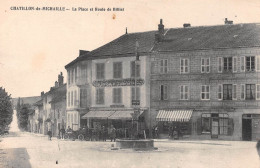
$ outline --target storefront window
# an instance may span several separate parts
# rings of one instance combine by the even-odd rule
[[[224,113],[216,114],[218,113],[215,113],[211,114],[202,114],[202,133],[206,134],[209,133],[216,135],[227,135],[228,133],[228,115]]]

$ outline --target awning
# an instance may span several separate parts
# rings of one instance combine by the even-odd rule
[[[83,116],[82,115],[82,119],[106,119],[114,113],[116,112],[114,111],[89,111],[88,113]]]
[[[134,113],[134,111],[115,111],[111,116],[110,115],[108,119],[120,119],[131,120],[132,118],[131,112],[132,113]]]
[[[114,111],[116,112],[112,114],[108,119],[117,119],[128,120],[132,120],[134,112],[133,110],[122,111],[118,110],[120,111]],[[141,110],[140,110],[138,114],[138,116],[136,116],[137,118],[145,111]]]
[[[190,119],[193,111],[191,110],[160,110],[156,118],[157,121],[169,121],[184,122],[188,122]]]

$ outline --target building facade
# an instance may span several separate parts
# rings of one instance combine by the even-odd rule
[[[86,125],[86,121],[81,119],[81,117],[89,111],[89,107],[91,103],[91,74],[91,61],[87,60],[81,60],[82,58],[81,56],[87,52],[81,50],[78,58],[73,61],[65,67],[67,71],[67,104],[66,108],[67,122],[67,127],[70,126],[73,130],[77,130],[81,127],[85,125]]]
[[[178,133],[184,137],[195,139],[213,139],[236,140],[255,140],[260,139],[260,84],[259,86],[260,68],[260,28],[259,24],[239,24],[237,25],[230,24],[226,25],[201,27],[187,27],[176,29],[170,29],[164,34],[162,39],[154,49],[151,59],[151,118],[153,125],[158,125],[162,137],[168,136],[170,129],[177,130]]]

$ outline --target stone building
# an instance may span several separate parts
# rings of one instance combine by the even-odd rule
[[[168,136],[169,130],[176,130],[183,137],[189,138],[204,139],[245,140],[255,140],[260,139],[260,71],[260,24],[235,24],[227,21],[225,25],[191,27],[189,24],[182,28],[173,28],[162,31],[160,38],[158,38],[151,54],[151,121],[153,125],[158,125],[161,138],[162,137]]]
[[[80,50],[79,56],[74,60],[67,65],[65,67],[67,71],[67,104],[66,108],[67,122],[67,127],[70,126],[73,130],[77,130],[84,125],[86,125],[86,121],[81,119],[81,117],[89,111],[89,107],[91,103],[91,70],[91,61],[87,60],[82,56],[87,53],[88,53],[88,51]]]

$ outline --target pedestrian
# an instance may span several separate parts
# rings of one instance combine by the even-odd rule
[[[173,138],[173,127],[171,126],[170,125],[168,134],[170,139]]]
[[[63,126],[60,131],[61,135],[61,139],[64,139],[65,130]]]
[[[158,126],[156,125],[154,130],[155,134],[155,135],[156,140],[159,136],[158,135]]]
[[[52,131],[50,129],[47,133],[48,134],[48,138],[51,142],[52,135]]]
[[[113,126],[112,124],[110,139],[111,137],[111,142],[114,140],[115,143],[116,135],[116,130]]]
[[[105,141],[106,141],[106,129],[104,125],[101,130],[102,140]]]

